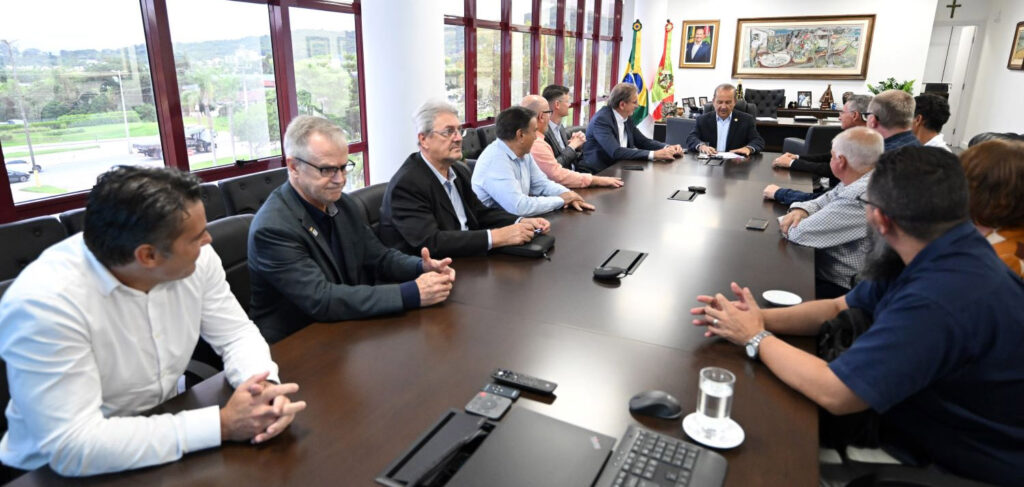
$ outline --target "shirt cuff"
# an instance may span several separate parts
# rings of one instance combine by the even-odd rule
[[[423,274],[424,272],[424,268],[423,261],[422,259],[418,262],[417,267],[417,274]]]
[[[420,301],[419,290],[416,281],[407,281],[399,285],[404,309],[408,310],[420,307]]]
[[[654,151],[648,151],[648,159],[649,161],[653,161],[655,158]]]
[[[177,414],[181,419],[184,436],[183,454],[219,446],[221,441],[219,406],[210,406],[199,409],[183,411]]]
[[[491,250],[493,246],[492,236],[491,231],[492,233],[492,230],[488,230],[486,231],[487,237],[487,242],[488,240],[487,249]]]

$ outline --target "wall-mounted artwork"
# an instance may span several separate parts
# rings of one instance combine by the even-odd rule
[[[720,21],[716,20],[699,20],[695,21],[683,21],[679,68],[714,68],[716,64]]]
[[[1010,51],[1010,55],[1007,68],[1017,70],[1024,70],[1024,22],[1019,22],[1015,29]]]
[[[741,78],[839,79],[866,79],[875,15],[738,19],[732,77]]]

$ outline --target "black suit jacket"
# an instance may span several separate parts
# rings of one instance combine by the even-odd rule
[[[489,208],[482,204],[472,189],[470,173],[460,164],[454,164],[451,169],[457,174],[454,184],[462,200],[469,230],[463,231],[450,199],[446,191],[418,151],[410,155],[391,179],[385,192],[380,211],[380,236],[385,244],[407,253],[418,255],[422,247],[427,247],[434,259],[486,254],[488,247],[487,229],[509,225],[518,220],[516,216],[508,213],[499,207]]]
[[[545,132],[545,141],[551,148],[555,156],[557,161],[563,168],[575,170],[575,166],[581,154],[568,145],[568,139],[564,127],[560,126],[558,131],[552,130],[550,124]],[[561,149],[556,138],[561,140],[565,149]]]
[[[342,253],[340,262],[322,233],[316,230],[316,225],[288,181],[273,192],[256,214],[250,228],[248,243],[248,261],[252,292],[250,314],[269,343],[273,343],[316,321],[327,322],[361,318],[404,310],[399,284],[375,285],[379,281],[400,282],[415,279],[419,272],[421,259],[403,254],[382,244],[360,217],[354,202],[345,194],[335,203],[338,212],[333,219],[335,232],[341,237]]]
[[[618,161],[626,159],[641,160],[647,160],[650,152],[664,148],[666,144],[652,140],[643,135],[628,117],[625,121],[625,133],[627,140],[627,147],[621,147],[617,124],[612,110],[608,105],[598,111],[591,120],[588,126],[586,135],[587,139],[583,147],[583,162],[579,165],[592,172],[597,173]]]
[[[733,110],[727,138],[727,150],[732,150],[750,146],[754,153],[763,151],[765,143],[757,131],[755,117],[743,112]],[[696,151],[698,146],[702,143],[715,147],[717,143],[717,114],[713,110],[697,118],[695,128],[689,135],[687,139],[687,145],[690,150]]]

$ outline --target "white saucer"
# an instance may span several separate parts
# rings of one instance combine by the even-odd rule
[[[765,300],[772,304],[779,306],[793,306],[801,303],[802,299],[797,295],[788,291],[778,290],[767,290],[769,291],[764,291],[762,295]]]
[[[686,416],[682,422],[682,426],[685,433],[692,439],[697,442],[710,447],[722,449],[726,449],[733,448],[741,444],[745,438],[745,434],[741,426],[731,418],[721,420],[724,427],[717,430],[713,430],[701,427],[699,423],[701,414],[697,412],[693,412]]]

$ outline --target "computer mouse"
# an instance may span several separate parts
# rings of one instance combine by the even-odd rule
[[[629,404],[630,413],[632,413],[666,419],[678,419],[681,415],[682,411],[678,400],[666,392],[658,390],[651,390],[638,393],[630,399]]]
[[[626,270],[622,268],[613,266],[611,267],[596,267],[593,272],[595,279],[606,280],[616,280],[621,278],[625,274]]]

